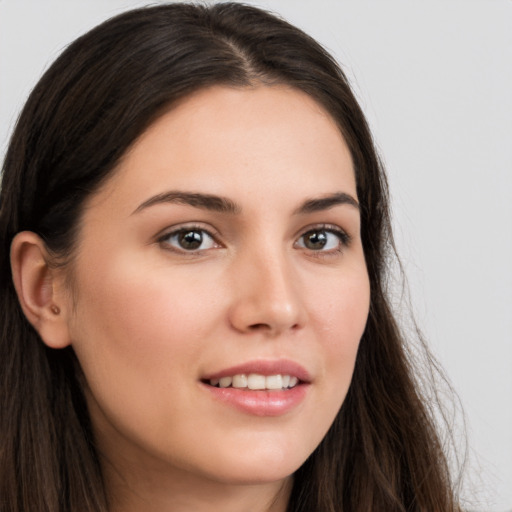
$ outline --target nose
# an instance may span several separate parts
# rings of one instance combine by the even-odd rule
[[[274,337],[286,332],[296,331],[304,326],[306,322],[306,309],[303,301],[297,276],[294,272],[292,263],[288,261],[285,254],[275,254],[271,255],[257,254],[240,260],[233,270],[232,276],[234,284],[233,300],[229,313],[229,320],[234,329],[243,333],[259,332],[269,337]]]

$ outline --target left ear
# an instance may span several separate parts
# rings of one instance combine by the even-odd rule
[[[71,343],[67,321],[68,313],[67,308],[68,302],[64,288],[64,281],[61,269],[52,268],[49,264],[50,256],[42,239],[33,232],[25,231],[17,234],[14,238],[11,245],[11,265],[14,284],[21,307],[27,319],[37,331],[45,344],[52,348],[64,348]]]

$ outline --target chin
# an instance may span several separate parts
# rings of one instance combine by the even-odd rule
[[[307,458],[308,454],[298,457],[299,450],[294,450],[294,453],[284,453],[278,447],[274,448],[270,446],[262,450],[255,450],[260,453],[248,453],[243,457],[228,457],[216,465],[213,478],[226,484],[253,485],[262,484],[281,481],[288,478],[296,472]]]

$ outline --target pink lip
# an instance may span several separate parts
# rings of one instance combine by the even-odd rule
[[[244,413],[256,416],[278,416],[283,415],[298,406],[305,399],[312,379],[306,369],[297,363],[287,360],[268,361],[258,360],[234,366],[211,374],[204,378],[201,383],[204,389],[211,393],[214,399],[233,407]],[[231,376],[239,374],[250,374],[255,373],[268,376],[279,374],[296,376],[299,380],[299,384],[292,388],[284,390],[249,390],[245,388],[220,388],[209,385],[207,381],[211,379],[219,379],[226,376]]]
[[[297,363],[289,360],[277,360],[273,361],[265,360],[256,360],[231,367],[205,376],[203,380],[219,379],[228,376],[233,376],[239,374],[249,374],[254,373],[267,376],[280,374],[285,375],[296,376],[302,382],[307,383],[311,381],[310,375],[304,367]]]
[[[244,413],[256,416],[278,416],[283,415],[298,406],[305,398],[310,384],[299,384],[293,388],[281,391],[271,390],[252,391],[247,389],[227,388],[218,388],[202,383],[203,387],[212,394],[215,399],[235,408]]]

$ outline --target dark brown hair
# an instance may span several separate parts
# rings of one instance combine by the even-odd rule
[[[128,148],[155,119],[178,100],[199,89],[217,84],[245,87],[257,84],[284,84],[303,91],[319,102],[336,121],[352,153],[361,208],[362,238],[371,285],[371,305],[367,325],[360,344],[353,379],[345,401],[326,437],[295,475],[289,512],[457,511],[445,456],[426,402],[420,395],[404,342],[389,307],[385,286],[388,258],[393,254],[386,181],[365,120],[342,71],[328,54],[306,34],[282,20],[258,9],[238,4],[194,5],[176,3],[130,11],[102,24],[72,43],[46,72],[29,97],[17,123],[5,158],[0,202],[0,511],[5,512],[96,512],[108,510],[108,499],[79,377],[80,371],[72,348],[53,350],[45,346],[23,315],[13,287],[9,261],[9,247],[15,234],[26,229],[41,235],[50,252],[64,261],[73,255],[83,203],[113,171]]]

